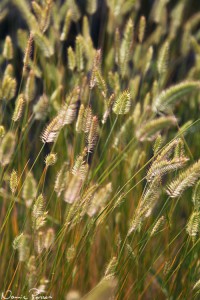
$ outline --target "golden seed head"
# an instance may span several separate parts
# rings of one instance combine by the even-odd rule
[[[53,228],[49,228],[46,233],[44,244],[45,248],[48,249],[51,247],[54,242],[55,238],[55,232]]]
[[[24,95],[22,94],[21,93],[18,97],[17,102],[16,100],[15,108],[12,118],[13,121],[16,122],[21,118],[23,110],[24,102]]]
[[[0,138],[4,137],[5,133],[5,129],[4,126],[1,125],[0,128]]]
[[[14,194],[17,188],[18,182],[18,176],[16,171],[14,170],[13,170],[10,177],[10,188],[13,194]]]
[[[3,55],[7,60],[11,60],[13,57],[13,48],[12,41],[10,37],[11,36],[7,36],[5,40],[4,46]]]
[[[51,153],[47,155],[45,159],[45,163],[47,167],[55,164],[57,160],[57,154],[53,153]]]

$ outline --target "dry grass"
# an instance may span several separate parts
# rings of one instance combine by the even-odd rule
[[[30,289],[35,288],[48,298],[72,300],[185,299],[199,299],[200,283],[199,244],[200,222],[200,167],[199,154],[200,56],[199,36],[200,13],[188,15],[189,1],[155,1],[145,18],[141,13],[141,1],[107,1],[106,7],[100,2],[86,0],[82,11],[75,0],[57,1],[49,0],[32,1],[18,0],[4,0],[0,6],[0,23],[9,20],[9,7],[15,7],[17,16],[26,26],[12,29],[1,43],[0,52],[0,117],[1,121],[0,132],[0,232],[1,236],[0,251],[1,262],[0,273],[0,292],[11,299],[11,295],[30,297]],[[105,9],[106,18],[100,18],[98,44],[96,49],[90,34],[100,9]],[[194,58],[189,68],[187,61]]]

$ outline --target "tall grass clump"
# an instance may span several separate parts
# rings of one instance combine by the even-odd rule
[[[125,0],[109,1],[87,0],[83,1],[73,0],[58,1],[48,0],[2,0],[0,4],[0,220],[0,294],[3,299],[49,299],[72,300],[193,299],[200,299],[200,117],[200,6],[198,1],[176,0],[135,1]]]

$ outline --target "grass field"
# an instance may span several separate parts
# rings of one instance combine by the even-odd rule
[[[0,200],[0,299],[107,300],[152,300],[156,299],[179,300],[200,299],[200,78],[200,8],[195,1],[182,0],[178,1],[162,0],[147,1],[131,0],[84,1],[66,0],[1,0],[0,6]]]

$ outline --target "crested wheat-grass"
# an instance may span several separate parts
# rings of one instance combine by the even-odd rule
[[[125,0],[86,1],[68,0],[64,1],[42,0],[2,0],[0,6],[0,208],[0,255],[1,259],[0,278],[0,290],[2,298],[31,298],[31,291],[35,291],[34,298],[78,300],[186,299],[199,299],[199,268],[200,166],[199,158],[200,136],[199,130],[200,86],[199,82],[200,64],[200,17],[198,1],[176,0],[135,1]]]
[[[181,172],[179,176],[170,183],[167,188],[167,193],[168,193],[170,197],[180,197],[187,187],[191,187],[192,186],[196,183],[200,176],[199,169],[200,171],[200,161],[198,161],[184,171]]]

